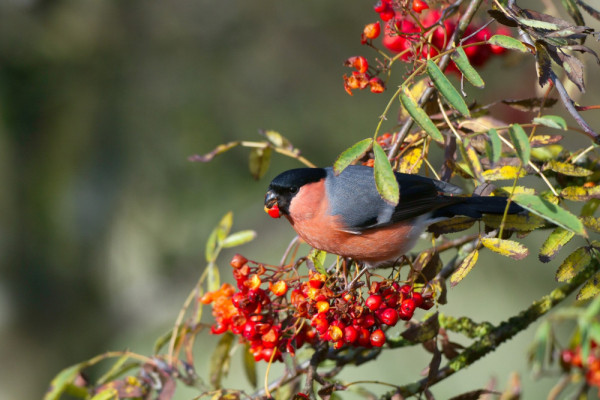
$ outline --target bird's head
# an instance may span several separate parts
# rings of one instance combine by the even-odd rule
[[[271,183],[265,196],[264,209],[272,218],[278,218],[284,215],[289,215],[289,208],[293,198],[294,198],[303,186],[309,183],[317,182],[326,177],[326,171],[321,168],[300,168],[286,171],[275,177]]]

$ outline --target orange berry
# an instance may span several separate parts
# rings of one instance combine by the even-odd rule
[[[274,283],[270,283],[269,286],[270,291],[276,296],[280,297],[285,295],[288,289],[287,283],[282,280],[280,280]]]
[[[363,34],[364,38],[369,39],[376,39],[380,34],[381,30],[379,21],[377,21],[377,22],[366,25],[363,31]]]

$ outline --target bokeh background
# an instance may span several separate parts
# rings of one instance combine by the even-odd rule
[[[377,19],[370,2],[307,0],[300,2],[263,0],[181,1],[2,0],[0,6],[0,304],[0,399],[40,399],[53,375],[64,367],[111,349],[129,349],[150,355],[154,339],[171,327],[181,305],[204,267],[204,244],[211,229],[227,211],[234,210],[234,229],[256,229],[258,239],[238,250],[224,252],[220,260],[225,280],[233,251],[241,251],[249,258],[275,263],[294,234],[287,224],[269,219],[262,211],[262,199],[270,177],[299,163],[274,154],[271,169],[262,181],[254,182],[247,170],[247,149],[234,149],[206,165],[187,162],[188,155],[208,152],[221,143],[233,140],[260,140],[258,128],[275,129],[289,138],[316,165],[328,165],[347,146],[371,134],[391,92],[348,96],[342,88],[343,60],[355,54],[376,55],[359,44],[363,25]],[[519,263],[486,253],[468,279],[450,292],[450,304],[441,311],[493,322],[503,321],[555,286],[553,274],[557,264],[541,265],[534,255],[545,235],[529,238],[533,255]],[[547,391],[554,379],[533,380],[527,370],[525,351],[534,334],[534,326],[473,367],[433,389],[440,399],[485,386],[493,378],[503,388],[512,370],[521,373],[526,398],[537,398]],[[470,92],[479,102],[500,97],[528,97],[535,94],[535,70],[531,59],[512,56],[494,60],[482,71],[488,87],[482,92]],[[413,381],[429,361],[421,349],[389,351],[376,362],[361,368],[348,367],[343,379],[373,379],[401,384]],[[587,64],[596,71],[588,74],[585,104],[599,104],[596,63]],[[205,375],[208,355],[215,339],[206,335],[198,344],[198,370]],[[234,363],[228,386],[245,387],[238,363]],[[500,117],[528,119],[500,106],[493,111]],[[568,144],[576,148],[587,141],[571,131]],[[598,113],[585,114],[592,126],[600,127]],[[191,389],[179,391],[178,398],[191,398],[199,393]],[[531,2],[536,9],[551,2]],[[383,392],[386,387],[370,386],[373,390]]]

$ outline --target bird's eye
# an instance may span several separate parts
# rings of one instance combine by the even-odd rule
[[[289,188],[291,194],[292,193],[297,193],[298,191],[298,187],[294,186],[293,186]]]

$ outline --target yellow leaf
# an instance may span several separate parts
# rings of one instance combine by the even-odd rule
[[[582,218],[583,225],[595,232],[600,233],[600,218],[595,218],[591,216],[586,216]]]
[[[565,229],[561,227],[557,227],[549,236],[546,240],[542,246],[540,250],[539,257],[540,261],[544,262],[548,262],[552,260],[558,253],[563,246],[567,243],[574,237],[575,233],[569,230]]]
[[[534,214],[528,213],[530,214],[522,215],[510,214],[506,216],[504,224],[505,229],[516,231],[532,231],[540,227],[545,225],[544,219]],[[495,228],[499,228],[503,218],[503,215],[486,214],[483,217],[483,222],[488,226]]]
[[[482,244],[487,248],[495,252],[504,256],[510,257],[516,260],[520,260],[526,257],[529,253],[527,248],[521,244],[517,242],[510,240],[506,240],[498,238],[482,238]]]
[[[479,253],[477,248],[470,253],[466,257],[450,277],[451,286],[453,287],[457,285],[470,271],[476,263],[478,259],[478,255]]]
[[[531,194],[535,194],[535,189],[523,186],[515,186],[513,192],[513,187],[511,186],[504,186],[499,188],[503,193],[502,194],[510,195],[512,193],[517,194],[522,193]]]
[[[510,180],[514,179],[518,177],[523,177],[526,175],[526,171],[524,169],[520,169],[515,166],[504,166],[484,171],[482,175],[486,181],[505,180]]]
[[[600,198],[600,185],[589,188],[578,186],[570,186],[565,188],[561,190],[560,194],[563,198],[574,201],[586,201],[592,198]]]
[[[480,157],[472,146],[468,145],[465,150],[466,150],[466,155],[468,159],[469,169],[473,169],[473,173],[475,177],[479,180],[481,178],[483,170],[479,159]]]
[[[568,256],[558,269],[556,275],[556,280],[560,282],[568,282],[574,277],[582,270],[591,262],[592,256],[589,247],[580,247]]]
[[[579,177],[583,177],[591,175],[593,172],[585,168],[580,167],[572,164],[552,160],[547,163],[543,166],[543,171],[550,170],[565,175]]]
[[[419,171],[421,167],[423,162],[422,151],[422,147],[413,147],[405,152],[402,157],[399,161],[398,167],[398,171],[404,173],[415,174]]]
[[[600,291],[600,272],[595,273],[586,283],[579,292],[576,297],[577,300],[584,300],[592,298],[597,296]]]

